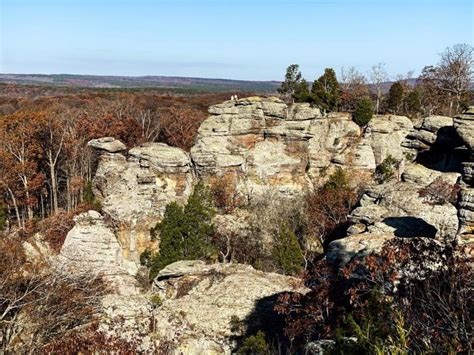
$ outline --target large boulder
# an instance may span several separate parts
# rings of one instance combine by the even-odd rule
[[[195,261],[180,261],[169,265],[160,272],[150,293],[129,296],[113,294],[106,296],[103,300],[103,311],[99,329],[109,336],[125,340],[134,344],[140,353],[192,354],[231,354],[237,344],[235,340],[244,335],[249,327],[269,327],[274,320],[273,303],[281,292],[307,292],[302,280],[292,277],[258,271],[247,265],[239,264],[207,264]]]
[[[198,354],[203,353],[230,354],[235,345],[235,338],[241,336],[245,331],[246,326],[256,326],[265,327],[269,324],[260,324],[271,320],[273,302],[281,292],[307,292],[301,280],[292,277],[258,271],[247,265],[237,264],[219,264],[207,265],[197,262],[187,261],[170,265],[158,275],[155,285],[163,302],[153,313],[156,326],[156,337],[163,342],[171,342],[174,346],[174,353]],[[236,319],[242,323],[244,329],[234,330]],[[169,270],[177,270],[176,275],[170,274]]]
[[[173,201],[184,202],[192,191],[193,181],[193,171],[189,155],[183,150],[160,143],[146,143],[128,151],[127,156],[121,152],[111,153],[110,150],[99,149],[99,162],[96,174],[94,178],[94,189],[95,195],[101,203],[104,213],[111,217],[117,227],[117,237],[123,253],[126,259],[138,263],[140,254],[148,247],[155,248],[150,236],[150,228],[155,226],[162,217],[167,204]],[[91,140],[90,145],[97,148],[98,144]],[[107,142],[110,146],[113,142]]]
[[[399,161],[406,158],[404,156],[412,151],[401,145],[405,140],[407,135],[413,130],[413,124],[411,120],[405,116],[389,115],[377,115],[368,124],[364,137],[372,148],[374,155],[376,165],[380,164],[389,156],[390,156]]]
[[[352,223],[365,225],[368,232],[374,234],[390,234],[400,237],[420,237],[444,239],[454,239],[458,230],[457,208],[449,203],[439,205],[431,203],[419,192],[439,177],[448,184],[453,185],[458,181],[460,173],[443,173],[432,170],[417,164],[408,166],[402,177],[402,181],[390,181],[383,184],[370,187],[366,190],[360,201],[360,206],[350,213],[349,219]]]
[[[472,155],[474,147],[474,106],[470,106],[464,113],[459,115],[454,118],[454,127],[456,131],[466,145],[470,150]]]
[[[77,215],[74,219],[75,225],[68,233],[59,254],[58,258],[59,262],[63,265],[71,272],[78,270],[82,271],[87,270],[92,273],[97,274],[101,274],[115,287],[117,292],[121,294],[134,294],[138,292],[135,280],[132,276],[136,273],[137,267],[135,263],[127,260],[123,257],[122,248],[117,239],[113,231],[107,224],[106,219],[98,212],[93,210]]]

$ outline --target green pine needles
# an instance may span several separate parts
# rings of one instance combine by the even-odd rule
[[[141,260],[142,264],[150,267],[150,279],[155,278],[159,271],[169,264],[181,260],[209,259],[217,253],[211,242],[214,235],[214,227],[211,220],[214,212],[211,196],[206,186],[200,181],[196,186],[187,203],[184,207],[174,202],[167,204],[163,220],[154,227],[151,232],[153,238],[159,236],[160,244],[158,253],[153,253],[147,250],[142,254]]]

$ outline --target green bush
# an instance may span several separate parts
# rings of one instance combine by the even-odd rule
[[[282,227],[274,242],[272,253],[273,260],[280,270],[281,270],[286,274],[294,274],[302,270],[304,263],[304,258],[302,250],[294,231],[285,224]]]
[[[349,188],[349,178],[348,178],[346,173],[343,169],[339,168],[337,168],[337,169],[334,173],[330,175],[328,181],[324,184],[323,189],[332,190],[342,189],[346,189]]]
[[[404,90],[403,85],[399,82],[397,81],[390,87],[388,97],[388,107],[389,111],[393,113],[398,114],[401,108],[404,98]]]
[[[267,342],[265,337],[265,333],[259,330],[256,334],[245,338],[242,344],[238,350],[236,354],[243,354],[256,355],[254,354],[263,355],[270,354],[270,348]]]
[[[355,123],[362,127],[368,124],[372,118],[374,111],[373,104],[371,99],[367,97],[363,97],[357,102],[356,109],[353,115],[353,119]]]
[[[383,183],[388,181],[392,179],[395,175],[398,163],[399,162],[390,155],[386,158],[385,158],[383,162],[376,167],[375,176],[376,181],[379,183]]]
[[[160,243],[159,253],[154,254],[147,250],[141,255],[141,262],[150,268],[150,278],[155,278],[158,272],[167,265],[180,260],[207,259],[215,254],[215,249],[211,243],[211,239],[214,235],[214,227],[211,221],[214,211],[212,207],[212,199],[208,190],[201,181],[199,182],[188,200],[187,204],[183,207],[174,202],[167,204],[163,220],[154,227],[151,231],[152,237],[155,238],[159,235]]]
[[[161,298],[158,294],[155,294],[150,297],[150,301],[154,307],[159,307],[163,304],[163,300]]]

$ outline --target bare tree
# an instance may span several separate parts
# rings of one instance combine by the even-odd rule
[[[471,45],[465,44],[457,44],[452,47],[448,47],[444,52],[440,54],[441,58],[437,68],[437,73],[440,83],[440,88],[450,96],[449,113],[452,114],[454,103],[456,103],[456,111],[460,110],[459,109],[462,96],[469,88],[470,83],[473,77],[474,55],[474,49]]]
[[[376,113],[379,113],[380,109],[380,104],[383,93],[383,85],[388,79],[388,75],[385,69],[385,63],[379,63],[371,67],[370,76],[371,84],[375,87],[376,93]]]
[[[369,90],[366,77],[353,66],[346,69],[344,66],[341,70],[341,78],[340,83],[342,91],[341,100],[343,109],[348,110],[354,110],[357,102],[361,97],[369,95]]]
[[[16,240],[5,240],[0,241],[0,308],[0,353],[10,353],[21,352],[40,353],[43,347],[55,339],[59,339],[73,329],[94,322],[101,309],[101,299],[106,294],[107,289],[101,278],[86,271],[73,273],[58,269],[44,261],[33,261],[27,258],[21,243]]]

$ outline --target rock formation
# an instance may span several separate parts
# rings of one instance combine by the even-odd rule
[[[353,179],[366,179],[367,185],[359,204],[351,213],[348,233],[330,243],[326,251],[326,258],[341,265],[351,260],[379,251],[387,241],[400,237],[422,243],[440,243],[456,238],[465,244],[474,242],[474,164],[472,151],[474,142],[474,108],[455,118],[436,116],[427,117],[414,125],[410,119],[400,116],[376,116],[363,131],[345,113],[324,114],[306,104],[287,105],[275,98],[255,98],[227,101],[209,108],[210,117],[202,123],[190,153],[159,143],[147,143],[129,150],[120,142],[110,137],[94,140],[89,143],[99,154],[98,168],[94,181],[94,194],[101,201],[103,213],[91,211],[75,217],[76,226],[69,232],[60,254],[60,259],[72,268],[89,268],[97,272],[103,272],[119,291],[104,298],[104,315],[101,329],[108,334],[137,341],[142,352],[165,351],[176,353],[230,353],[235,345],[234,338],[244,335],[245,328],[234,329],[236,323],[269,322],[271,300],[284,291],[307,292],[298,279],[254,270],[251,266],[235,264],[206,264],[200,261],[182,261],[169,265],[158,274],[149,293],[139,293],[134,280],[128,275],[136,273],[139,256],[146,247],[154,246],[148,230],[162,219],[164,208],[170,201],[185,202],[199,177],[210,185],[222,179],[233,186],[236,193],[245,198],[270,192],[283,196],[295,197],[321,184],[338,166],[347,169]],[[446,201],[433,205],[420,191],[439,179],[449,185],[460,184],[459,198],[456,204]],[[389,156],[402,163],[392,180],[377,184],[372,181],[373,170]],[[244,213],[238,210],[233,214],[216,216],[218,228],[227,227],[234,235],[245,230]]]
[[[99,152],[99,164],[94,180],[94,193],[100,202],[104,213],[111,217],[117,231],[117,236],[123,255],[126,259],[138,263],[140,254],[147,248],[153,245],[150,239],[150,228],[155,226],[161,217],[167,204],[172,201],[184,202],[192,191],[193,177],[193,172],[190,159],[187,153],[178,148],[170,147],[161,143],[147,143],[129,150],[126,154],[123,150],[121,142],[108,138],[90,141],[89,144]]]
[[[133,340],[137,342],[139,350],[147,353],[188,354],[230,354],[235,347],[235,339],[245,334],[245,322],[257,326],[271,318],[273,301],[280,293],[287,291],[307,292],[300,279],[282,275],[257,271],[250,266],[238,264],[217,264],[207,265],[200,261],[180,261],[169,265],[161,271],[154,283],[154,289],[152,294],[133,296],[110,295],[104,300],[105,316],[100,328],[108,334],[121,337],[128,341]],[[242,322],[241,328],[238,324],[238,320]]]

